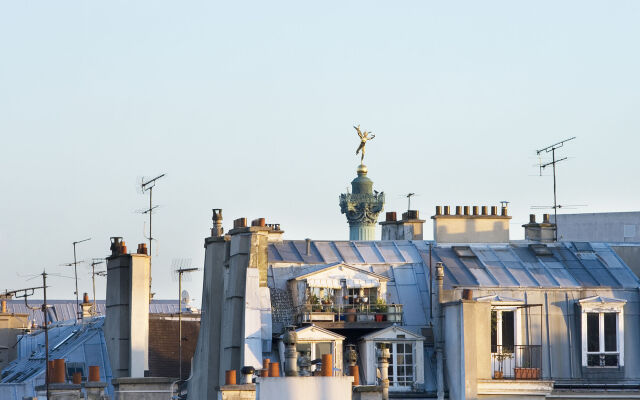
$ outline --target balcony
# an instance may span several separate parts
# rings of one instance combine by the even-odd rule
[[[542,380],[541,370],[542,362],[542,345],[517,345],[515,346],[493,346],[491,356],[493,379],[533,380]]]
[[[298,323],[313,323],[321,327],[329,329],[351,328],[382,328],[395,324],[402,325],[402,305],[398,304],[383,305],[373,304],[361,304],[357,305],[347,304],[305,304],[298,307],[296,314]]]

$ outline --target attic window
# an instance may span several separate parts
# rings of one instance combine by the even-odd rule
[[[583,252],[594,252],[594,251],[590,243],[588,242],[573,242],[573,245],[576,250],[576,251]]]
[[[459,258],[460,257],[476,257],[475,253],[473,253],[473,252],[469,246],[455,246],[454,245],[453,250]]]
[[[551,250],[546,246],[548,245],[540,244],[532,244],[528,246],[534,253],[537,256],[552,256],[553,254]]]

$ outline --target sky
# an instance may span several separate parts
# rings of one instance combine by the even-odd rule
[[[558,204],[586,206],[565,212],[637,211],[639,194],[637,153],[640,146],[640,51],[640,2],[634,1],[452,1],[288,1],[153,1],[20,1],[0,3],[0,247],[3,276],[0,290],[36,286],[42,270],[52,273],[48,297],[74,299],[72,275],[73,242],[92,237],[77,247],[79,261],[108,256],[110,236],[123,236],[131,251],[145,240],[147,196],[138,192],[139,179],[166,173],[154,189],[154,213],[153,288],[157,298],[177,298],[178,284],[172,271],[176,265],[204,266],[204,238],[210,235],[212,208],[222,208],[227,230],[239,216],[281,224],[286,239],[348,239],[348,227],[337,201],[356,174],[358,137],[352,127],[356,123],[377,136],[367,145],[366,163],[375,189],[386,193],[385,211],[405,211],[407,192],[417,193],[411,203],[426,220],[427,237],[432,238],[431,216],[436,205],[495,205],[510,200],[511,238],[518,239],[534,207],[553,205],[552,179],[547,170],[540,177],[536,150],[576,135],[557,155],[569,158],[558,165]],[[200,302],[202,271],[192,274],[184,285],[196,302]],[[78,265],[79,292],[91,292],[90,266]],[[97,298],[104,298],[105,278],[97,277]]]

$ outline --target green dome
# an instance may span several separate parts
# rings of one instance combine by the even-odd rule
[[[367,167],[364,165],[360,165],[357,170],[358,177],[357,177],[351,182],[352,188],[352,194],[372,194],[372,188],[373,184],[372,180],[367,177]]]

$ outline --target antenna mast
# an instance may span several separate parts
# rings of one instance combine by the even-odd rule
[[[555,228],[554,235],[554,240],[557,241],[558,237],[558,226],[557,211],[558,207],[557,202],[557,194],[556,171],[556,164],[567,159],[567,156],[556,161],[555,154],[555,150],[559,148],[564,146],[564,142],[565,143],[572,140],[577,137],[572,137],[538,150],[535,152],[538,156],[542,153],[552,153],[552,161],[544,164],[540,164],[540,175],[542,175],[542,170],[552,164],[553,170],[553,184],[554,206],[553,204]]]
[[[162,174],[146,182],[142,182],[141,185],[142,192],[149,191],[149,208],[142,213],[149,213],[149,234],[148,238],[149,244],[149,262],[150,266],[149,271],[149,289],[150,299],[152,295],[151,288],[152,276],[151,272],[152,252],[152,243],[153,239],[152,232],[152,215],[153,209],[157,207],[153,207],[152,198],[153,189],[155,186],[155,182],[167,174]]]
[[[80,317],[78,316],[82,316],[82,313],[80,309],[79,300],[78,286],[77,269],[77,265],[78,263],[76,257],[76,246],[77,244],[91,240],[91,238],[87,238],[79,241],[75,241],[71,244],[73,244],[74,254],[74,262],[73,262],[75,278],[75,284],[76,306],[76,323]]]
[[[46,398],[50,399],[50,392],[49,387],[50,381],[49,358],[49,349],[48,330],[49,328],[48,323],[47,312],[48,304],[47,306],[46,279],[48,275],[45,270],[41,274],[43,281],[43,286],[37,287],[33,287],[4,292],[1,296],[6,297],[14,296],[17,298],[24,298],[25,304],[28,309],[35,310],[40,309],[43,313],[44,320],[45,346],[45,374]],[[42,306],[40,307],[29,306],[26,298],[34,294],[35,289],[44,289],[44,298]],[[19,295],[18,293],[23,293]]]
[[[411,209],[410,205],[411,201],[411,197],[412,197],[416,195],[415,193],[408,193],[406,196],[408,200],[408,209],[406,210],[410,211]]]
[[[93,259],[92,263],[90,264],[92,268],[92,274],[93,296],[93,310],[95,314],[97,311],[96,299],[95,278],[96,275],[102,276],[106,275],[104,271],[98,271],[96,274],[95,267],[95,266],[103,263],[105,261],[99,261],[102,259]]]
[[[179,308],[178,312],[179,320],[179,376],[180,382],[182,379],[182,343],[183,339],[182,334],[182,317],[181,319],[182,311],[182,274],[187,273],[194,272],[200,269],[193,267],[191,268],[180,268],[175,271],[179,276]]]

